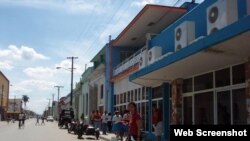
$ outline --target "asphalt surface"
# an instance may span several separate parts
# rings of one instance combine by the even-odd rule
[[[36,126],[35,123],[35,119],[31,119],[26,121],[25,126],[23,129],[19,129],[18,126],[18,122],[12,123],[6,124],[8,123],[2,122],[0,124],[0,141],[79,141],[76,135],[70,134],[64,129],[59,129],[56,122],[46,122],[45,125],[40,126],[42,125]],[[94,136],[83,136],[83,140],[90,141],[96,140]],[[99,141],[104,141],[101,139],[99,139]]]

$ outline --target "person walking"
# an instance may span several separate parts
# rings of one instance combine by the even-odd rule
[[[122,139],[123,135],[121,135],[121,131],[122,129],[121,125],[122,117],[119,113],[119,111],[116,111],[115,114],[112,119],[113,124],[112,127],[112,131],[115,133],[117,140],[120,136]]]
[[[102,116],[101,118],[102,120],[102,129],[103,135],[108,135],[106,134],[107,130],[108,118],[108,116],[107,111],[105,111]]]
[[[38,125],[39,127],[39,116],[37,116],[36,119],[36,125],[35,123],[36,127]]]
[[[24,112],[21,112],[18,117],[18,122],[19,120],[18,125],[19,129],[21,129],[22,125],[23,113]]]
[[[137,111],[137,108],[135,103],[134,102],[130,102],[132,103],[129,103],[128,108],[130,112],[129,128],[128,132],[129,136],[129,139],[127,140],[131,141],[135,140],[136,141],[141,141],[141,133],[142,121],[141,117]]]
[[[45,118],[43,116],[42,119],[41,125],[45,125]]]
[[[94,125],[95,129],[101,129],[101,116],[98,110],[96,110],[94,117]]]
[[[157,141],[160,141],[161,140],[161,136],[163,132],[163,123],[162,118],[163,120],[162,110],[158,108],[157,107],[154,103],[153,108],[153,113],[152,120],[153,126],[155,133],[154,131],[156,138],[157,136]]]
[[[27,115],[23,114],[22,119],[22,123],[23,129],[25,126],[25,124],[26,116]]]

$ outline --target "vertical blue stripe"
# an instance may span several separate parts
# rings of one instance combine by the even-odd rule
[[[149,133],[152,133],[152,87],[147,87],[148,101],[148,123]]]
[[[169,104],[170,100],[169,97],[170,99],[170,87],[169,83],[163,83],[162,87],[163,89],[162,88],[163,98],[163,121],[164,129],[163,127],[164,139],[165,141],[168,140],[170,140],[170,135],[169,137],[170,129],[170,108]]]

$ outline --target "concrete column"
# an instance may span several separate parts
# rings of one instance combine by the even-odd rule
[[[169,83],[163,83],[162,85],[163,101],[163,117],[164,133],[163,131],[164,135],[164,139],[165,141],[170,140],[170,135],[169,137],[170,129],[170,119],[169,121],[170,117],[170,104],[172,104],[168,102],[170,102],[169,97],[170,99],[170,87]]]
[[[183,79],[177,79],[173,81],[172,80],[171,86],[172,84],[172,110],[173,112],[171,113],[171,117],[172,121],[171,119],[172,124],[176,125],[177,124],[182,124],[182,89]]]
[[[153,93],[152,89],[153,91],[152,87],[147,87],[148,102],[148,122],[149,132],[152,133],[152,91]]]
[[[246,99],[247,113],[247,124],[250,124],[250,58],[249,56],[248,60],[245,65],[245,75],[247,84],[246,93]]]

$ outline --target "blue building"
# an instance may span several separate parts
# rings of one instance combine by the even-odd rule
[[[152,127],[152,104],[155,104],[163,110],[164,138],[168,139],[169,124],[250,124],[250,42],[247,40],[250,39],[250,4],[249,0],[207,0],[200,4],[190,3],[184,3],[182,7],[173,7],[154,5],[146,5],[140,12],[119,35],[119,36],[110,43],[106,49],[106,65],[105,74],[109,99],[111,99],[109,111],[120,110],[125,110],[128,102],[133,101],[137,103],[138,111],[142,114],[145,129],[151,131]]]

